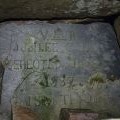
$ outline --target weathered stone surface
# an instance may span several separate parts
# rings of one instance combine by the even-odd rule
[[[13,106],[12,113],[13,111],[13,120],[40,120],[40,116],[39,118],[40,115],[39,115],[31,110],[32,109],[21,106]]]
[[[14,19],[21,18],[25,18],[42,19],[61,18],[79,18],[88,17],[101,16],[105,16],[113,14],[120,12],[120,1],[118,0],[56,0],[58,1],[54,0],[0,0],[0,18],[1,20],[5,19],[16,18]]]
[[[61,107],[62,108],[71,108],[90,109],[96,112],[104,112],[112,116],[120,116],[120,72],[120,50],[117,43],[115,34],[111,25],[104,23],[94,23],[85,25],[81,24],[65,24],[61,23],[51,24],[46,22],[34,21],[21,21],[17,22],[6,22],[0,24],[0,58],[6,65],[6,69],[3,82],[3,87],[2,102],[1,109],[9,115],[11,108],[10,100],[13,96],[12,103],[16,105],[20,105],[29,107],[33,110],[39,112],[42,116],[41,120],[57,120],[59,117]]]
[[[11,120],[11,117],[8,117],[8,115],[3,113],[0,113],[0,119],[3,120]]]
[[[116,34],[118,39],[119,45],[120,43],[120,15],[115,21],[114,28],[115,26]]]

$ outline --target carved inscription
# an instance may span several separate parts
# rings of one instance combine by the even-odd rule
[[[6,68],[6,73],[8,76],[4,79],[8,80],[5,86],[2,99],[10,103],[11,96],[13,96],[12,103],[20,105],[28,106],[32,109],[42,114],[42,120],[58,120],[59,114],[61,108],[78,108],[98,110],[98,109],[106,111],[110,109],[109,105],[115,105],[110,103],[111,101],[111,91],[108,95],[108,91],[119,87],[120,83],[114,83],[115,87],[113,87],[110,80],[119,78],[119,73],[120,69],[118,65],[118,61],[120,61],[120,54],[118,54],[117,49],[118,49],[117,42],[115,44],[115,36],[113,31],[111,27],[103,24],[104,23],[98,23],[89,25],[57,24],[41,23],[37,21],[35,22],[30,22],[19,25],[15,23],[9,24],[4,28],[0,31],[1,35],[0,46],[1,57],[2,61]],[[10,86],[16,84],[13,88],[8,89],[6,86]],[[10,98],[6,100],[9,91],[11,93]],[[102,33],[100,29],[108,31]],[[3,30],[5,33],[1,34]]]

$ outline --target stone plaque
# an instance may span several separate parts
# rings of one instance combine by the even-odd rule
[[[115,34],[110,24],[104,23],[94,23],[86,25],[80,24],[66,24],[60,23],[52,24],[45,22],[35,21],[31,21],[25,22],[20,21],[18,22],[6,22],[0,24],[0,58],[4,63],[6,67],[5,75],[3,85],[2,107],[3,111],[10,112],[11,108],[10,100],[12,97],[12,104],[16,105],[20,105],[29,107],[33,110],[39,112],[43,120],[57,120],[59,117],[61,107],[62,108],[73,108],[90,109],[96,111],[104,111],[110,114],[115,115],[120,115],[120,80],[119,82],[120,74],[120,51],[117,43]]]

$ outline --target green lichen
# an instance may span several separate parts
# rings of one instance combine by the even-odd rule
[[[95,73],[97,74],[92,75],[89,80],[89,83],[92,85],[96,83],[105,83],[105,76],[104,75],[100,73]]]
[[[44,95],[42,96],[34,97],[35,102],[36,100],[36,104],[39,108],[40,106],[41,111],[40,112],[41,116],[42,114],[41,119],[44,120],[50,120],[50,119],[52,116],[52,110],[54,109],[52,105],[52,101],[50,97]]]
[[[43,72],[43,79],[39,84],[43,87],[49,87],[49,81],[48,83],[49,78],[49,74],[45,72]]]
[[[36,102],[40,103],[40,105],[46,106],[44,107],[50,106],[52,101],[50,100],[52,99],[46,96],[41,96],[40,98],[36,98],[35,101],[38,101]]]
[[[51,99],[45,96],[43,96],[41,100],[42,105],[49,106],[51,103]]]

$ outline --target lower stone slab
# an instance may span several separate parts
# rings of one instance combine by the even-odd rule
[[[106,23],[93,23],[84,25],[82,24],[67,24],[61,23],[51,24],[46,22],[36,21],[14,21],[10,22],[0,23],[0,58],[5,65],[6,66],[5,71],[3,83],[3,89],[1,107],[2,112],[8,115],[11,113],[11,98],[12,100],[12,105],[20,105],[26,107],[28,107],[34,111],[37,111],[41,116],[43,120],[58,120],[61,108],[71,108],[90,109],[98,113],[103,112],[110,116],[120,116],[120,72],[120,51],[119,47],[117,43],[116,36],[113,30],[112,26]]]
[[[60,117],[59,116],[60,120],[100,120],[101,119],[99,114],[92,111],[87,110],[83,109],[85,110],[79,109],[67,109],[63,108],[62,110],[61,108]]]

